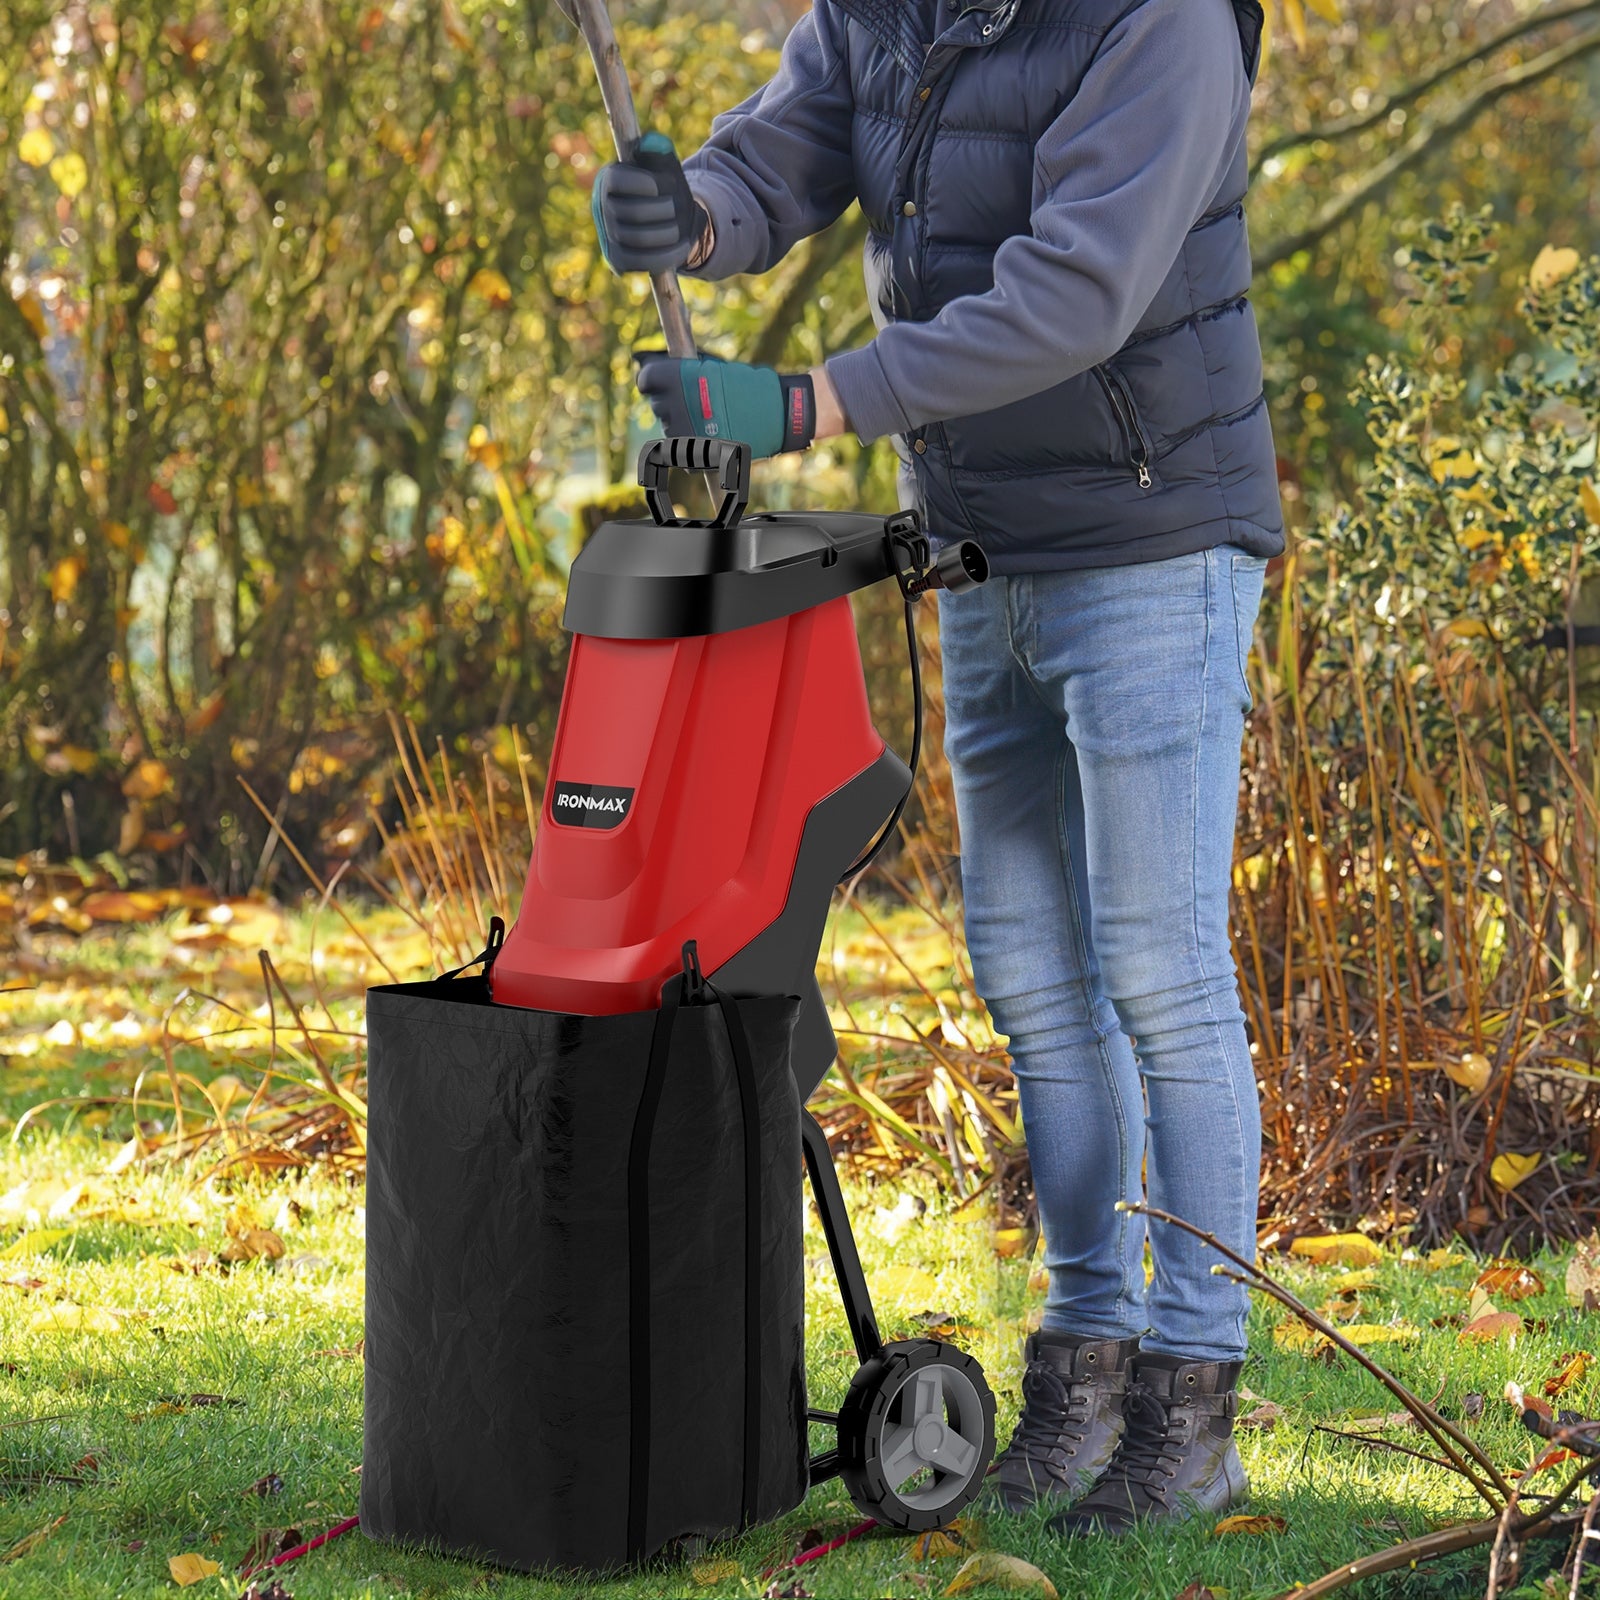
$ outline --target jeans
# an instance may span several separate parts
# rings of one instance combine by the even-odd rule
[[[1260,1151],[1260,1112],[1229,936],[1229,895],[1244,716],[1251,704],[1244,671],[1266,564],[1231,545],[1148,564],[992,578],[982,589],[940,599],[948,759],[953,773],[961,838],[967,936],[976,984],[1011,1046],[1050,1275],[1044,1328],[1086,1338],[1141,1338],[1143,1350],[1209,1362],[1243,1357],[1247,1292],[1210,1272],[1216,1253],[1170,1225],[1151,1224],[1152,1281],[1145,1287],[1143,1219],[1116,1211],[1117,1202],[1147,1198],[1250,1257],[1254,1250]]]

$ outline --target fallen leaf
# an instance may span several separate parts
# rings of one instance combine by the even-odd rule
[[[255,1481],[246,1492],[264,1498],[281,1493],[284,1488],[284,1481],[278,1473],[272,1472]]]
[[[0,1258],[14,1258],[43,1254],[55,1245],[72,1236],[73,1229],[34,1229],[23,1234],[0,1252]]]
[[[1517,1476],[1523,1478],[1531,1476],[1548,1468],[1566,1462],[1580,1459],[1577,1453],[1560,1446],[1551,1446],[1539,1454],[1527,1468],[1522,1470]]]
[[[912,1265],[900,1265],[875,1274],[873,1281],[874,1299],[886,1305],[911,1305],[926,1306],[938,1299],[937,1281],[926,1271]]]
[[[1507,1380],[1504,1391],[1505,1400],[1525,1419],[1531,1414],[1548,1422],[1554,1420],[1554,1412],[1547,1401],[1524,1390],[1522,1386],[1514,1380]]]
[[[1256,1536],[1283,1533],[1287,1528],[1286,1519],[1276,1514],[1243,1514],[1224,1518],[1212,1530],[1213,1536],[1242,1535]]]
[[[301,1529],[294,1527],[261,1529],[254,1535],[244,1557],[239,1564],[239,1570],[249,1572],[261,1567],[305,1542],[305,1537]]]
[[[181,1587],[190,1586],[220,1572],[221,1565],[196,1553],[185,1553],[168,1558],[169,1571],[174,1581]]]
[[[1584,480],[1580,485],[1580,502],[1589,522],[1600,527],[1600,491],[1592,480]]]
[[[38,1311],[29,1320],[29,1328],[36,1332],[73,1332],[116,1333],[122,1330],[124,1317],[106,1307],[83,1306],[70,1301],[62,1301]]]
[[[78,908],[95,921],[123,924],[145,922],[155,920],[171,907],[165,895],[149,891],[102,891],[87,895]]]
[[[1583,1380],[1594,1360],[1590,1352],[1581,1350],[1558,1356],[1556,1364],[1556,1372],[1543,1384],[1543,1393],[1550,1398],[1555,1398]]]
[[[1306,1236],[1295,1239],[1289,1247],[1290,1253],[1307,1259],[1317,1265],[1339,1264],[1354,1268],[1373,1266],[1382,1260],[1382,1251],[1372,1240],[1357,1232],[1324,1236]]]
[[[1046,1600],[1058,1600],[1058,1592],[1052,1582],[1040,1569],[1021,1559],[994,1551],[981,1551],[968,1558],[942,1593],[948,1597],[959,1596],[980,1588],[1007,1590],[1044,1596]]]
[[[293,1596],[283,1585],[281,1580],[275,1578],[270,1580],[264,1588],[252,1581],[239,1600],[293,1600]]]
[[[1237,1420],[1236,1427],[1266,1431],[1272,1429],[1283,1414],[1282,1407],[1272,1402],[1262,1402]]]
[[[1511,1339],[1523,1330],[1523,1319],[1516,1313],[1495,1309],[1491,1300],[1462,1328],[1458,1336],[1458,1342],[1489,1341],[1502,1338]]]
[[[1486,1056],[1478,1052],[1468,1052],[1458,1061],[1445,1061],[1443,1070],[1450,1079],[1473,1093],[1481,1092],[1486,1086],[1491,1076],[1491,1064]]]
[[[1024,1254],[1027,1248],[1028,1230],[1020,1227],[996,1229],[993,1235],[993,1243],[995,1254],[1003,1259],[1014,1259]]]
[[[978,1542],[972,1535],[968,1524],[963,1520],[958,1520],[946,1528],[933,1530],[921,1534],[913,1546],[915,1558],[919,1561],[947,1558],[973,1550]]]
[[[1569,1304],[1590,1312],[1600,1307],[1600,1231],[1579,1243],[1565,1274],[1565,1289]]]
[[[1462,1404],[1462,1415],[1467,1420],[1477,1420],[1482,1417],[1485,1405],[1485,1398],[1481,1393],[1471,1392],[1464,1396]]]
[[[41,1545],[49,1536],[63,1524],[67,1515],[63,1514],[50,1523],[27,1535],[0,1556],[0,1564],[5,1564],[29,1555]]]
[[[1351,1294],[1376,1286],[1378,1275],[1374,1268],[1364,1268],[1343,1273],[1334,1279],[1330,1287],[1333,1293],[1342,1295]]]
[[[1539,1274],[1532,1269],[1518,1262],[1496,1258],[1481,1271],[1473,1286],[1487,1295],[1494,1295],[1513,1302],[1543,1293],[1546,1286]]]
[[[733,1559],[722,1558],[695,1563],[689,1571],[693,1582],[700,1587],[710,1587],[736,1579],[743,1575],[742,1565]]]
[[[1176,1596],[1174,1600],[1218,1600],[1216,1592],[1199,1580],[1195,1580],[1188,1585]]]
[[[1547,291],[1570,276],[1578,270],[1581,260],[1578,250],[1570,247],[1557,247],[1547,244],[1541,249],[1530,268],[1529,277],[1530,287],[1537,292]]]
[[[1526,1181],[1543,1162],[1544,1158],[1540,1153],[1511,1153],[1507,1152],[1495,1157],[1490,1166],[1490,1178],[1492,1183],[1504,1192],[1510,1192]]]
[[[1388,1324],[1354,1324],[1340,1329],[1341,1334],[1350,1342],[1359,1346],[1377,1344],[1409,1342],[1419,1336],[1419,1329],[1408,1323],[1400,1322]]]

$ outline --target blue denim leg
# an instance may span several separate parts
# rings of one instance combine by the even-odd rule
[[[1261,591],[1263,563],[1229,546],[1159,563],[1001,579],[941,604],[948,749],[961,824],[968,935],[978,985],[1012,1047],[1052,1276],[1045,1325],[1071,1333],[1144,1337],[1144,1348],[1200,1360],[1235,1359],[1244,1352],[1245,1293],[1209,1273],[1214,1257],[1188,1237],[1158,1226],[1152,1241],[1155,1273],[1145,1304],[1141,1228],[1113,1205],[1138,1194],[1143,1160],[1151,1202],[1197,1223],[1244,1253],[1253,1249],[1260,1137],[1258,1104],[1228,935],[1228,896],[1243,720],[1248,704],[1243,665]]]

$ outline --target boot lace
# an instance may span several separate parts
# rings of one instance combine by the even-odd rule
[[[1018,1459],[1050,1469],[1058,1468],[1060,1453],[1071,1455],[1087,1436],[1092,1420],[1094,1401],[1093,1385],[1085,1381],[1067,1381],[1050,1363],[1041,1360],[1030,1362],[1023,1373],[1023,1410],[1004,1459]]]
[[[1126,1429],[1103,1487],[1126,1485],[1124,1492],[1132,1500],[1134,1491],[1141,1491],[1145,1502],[1164,1501],[1169,1487],[1183,1461],[1183,1451],[1190,1432],[1189,1407],[1166,1400],[1147,1385],[1135,1380],[1129,1387],[1124,1410]]]

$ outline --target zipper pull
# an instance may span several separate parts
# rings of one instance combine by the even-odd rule
[[[1146,490],[1151,489],[1153,481],[1147,464],[1141,461],[1138,465],[1138,482],[1141,489]]]

